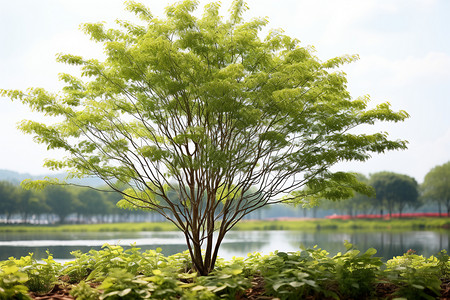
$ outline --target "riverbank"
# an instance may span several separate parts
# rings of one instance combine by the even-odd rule
[[[370,219],[339,220],[321,219],[258,220],[245,220],[238,223],[233,230],[255,230],[259,231],[264,230],[425,230],[450,229],[450,218],[413,218],[411,219],[392,219],[388,220],[382,219],[378,220]],[[96,224],[44,225],[0,225],[0,232],[128,232],[151,231],[177,231],[176,226],[168,222],[153,222],[151,223],[118,223]]]

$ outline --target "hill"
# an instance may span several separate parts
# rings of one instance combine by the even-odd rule
[[[10,182],[14,184],[20,184],[23,180],[28,179],[36,180],[39,179],[43,179],[46,177],[57,178],[60,180],[64,180],[67,174],[62,173],[56,174],[52,174],[32,175],[28,173],[21,173],[9,170],[0,169],[0,181],[6,181]],[[99,178],[92,177],[90,178],[76,179],[72,179],[68,181],[70,183],[82,185],[96,186],[96,187],[104,185],[104,182]]]

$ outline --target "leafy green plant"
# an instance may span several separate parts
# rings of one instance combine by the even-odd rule
[[[103,293],[100,297],[100,299],[106,299],[110,300],[115,299],[149,299],[151,295],[151,290],[155,289],[150,286],[148,281],[142,280],[141,276],[136,277],[136,276],[123,269],[115,268],[109,270],[109,275],[98,288],[105,291]]]
[[[122,247],[114,245],[104,244],[101,251],[91,250],[89,252],[91,258],[88,265],[91,272],[87,278],[88,281],[94,279],[100,281],[107,277],[110,269],[114,269],[114,268],[127,270],[127,264],[122,255],[124,251]]]
[[[376,249],[370,249],[362,254],[349,243],[345,243],[347,251],[330,258],[328,252],[317,247],[289,253],[279,252],[263,257],[257,254],[249,257],[249,262],[253,267],[253,272],[259,271],[266,281],[266,294],[283,299],[297,299],[301,297],[311,296],[315,297],[363,299],[373,296],[376,281],[382,263],[379,257],[374,257]]]
[[[389,282],[394,283],[398,288],[393,295],[407,299],[435,299],[440,296],[440,288],[441,282],[436,273],[430,272],[426,272],[422,269],[417,269],[406,267],[396,267],[388,276]]]
[[[283,299],[298,299],[298,297],[304,297],[308,295],[323,295],[321,296],[336,298],[336,294],[327,284],[332,276],[331,275],[328,264],[330,259],[326,256],[328,253],[320,249],[309,249],[304,251],[287,253],[283,252],[277,252],[265,257],[260,264],[261,275],[266,279],[266,293],[273,296]]]
[[[73,254],[77,256],[77,260],[74,264],[69,264],[66,270],[67,274],[72,274],[74,278],[83,279],[85,275],[87,275],[86,280],[102,280],[107,277],[110,269],[116,268],[123,269],[132,274],[151,274],[152,269],[157,269],[160,262],[163,256],[160,253],[162,249],[151,250],[141,253],[133,244],[130,249],[124,250],[121,246],[105,244],[100,251],[92,250],[91,249],[87,255],[81,255],[75,252]],[[90,274],[87,274],[80,269],[80,263],[85,270],[90,270]]]
[[[70,294],[72,296],[78,300],[98,300],[100,296],[100,292],[92,287],[84,281],[81,281],[71,289]]]
[[[28,295],[28,289],[25,284],[28,280],[28,275],[24,272],[20,271],[18,266],[11,260],[3,262],[0,263],[0,300],[19,299],[17,300],[27,299],[31,299]]]
[[[296,297],[308,295],[310,290],[318,287],[317,283],[311,279],[310,274],[301,270],[295,269],[289,269],[283,271],[278,278],[274,281],[269,281],[272,293],[276,295],[282,299],[299,299]]]
[[[221,297],[222,298],[231,299],[235,299],[239,293],[244,291],[252,285],[248,277],[244,276],[243,271],[243,267],[238,263],[232,263],[232,264],[221,267],[214,271],[208,276],[198,277],[197,280],[198,284],[204,287],[208,290]]]
[[[75,260],[70,261],[64,264],[63,274],[69,276],[68,283],[78,283],[85,279],[89,275],[91,270],[89,267],[91,257],[88,253],[83,253],[79,250],[75,251],[71,251],[71,255],[75,257]]]
[[[34,258],[32,252],[27,256],[16,259],[12,258],[10,259],[13,263],[19,267],[21,271],[27,274],[28,279],[25,283],[29,290],[37,294],[46,294],[51,291],[54,287],[58,277],[59,272],[62,268],[61,264],[54,261],[53,257],[47,250],[47,258],[41,260],[45,263],[40,263]]]
[[[336,278],[338,282],[339,289],[342,295],[347,298],[360,299],[368,298],[372,296],[375,290],[376,279],[381,265],[383,264],[380,258],[374,256],[377,251],[372,248],[368,249],[365,253],[361,254],[359,250],[353,249],[353,245],[346,242],[347,251],[343,254],[337,254],[333,259],[335,263]]]
[[[434,299],[440,295],[440,279],[447,277],[450,266],[449,258],[445,251],[427,258],[410,251],[403,255],[395,257],[383,265],[374,248],[363,253],[353,248],[353,244],[345,243],[347,250],[332,257],[326,251],[316,247],[294,252],[276,252],[265,255],[258,253],[251,254],[246,258],[234,258],[230,261],[218,259],[215,270],[207,276],[201,276],[192,270],[189,254],[185,252],[166,257],[162,255],[160,249],[141,252],[139,248],[134,247],[126,250],[119,246],[105,245],[101,251],[92,250],[87,253],[74,252],[75,260],[65,265],[63,269],[55,262],[50,254],[41,262],[37,262],[32,255],[0,262],[0,299],[30,299],[27,292],[32,291],[43,294],[51,290],[59,275],[69,275],[71,283],[79,283],[72,287],[71,295],[81,300],[120,299],[179,299],[183,300],[206,299],[238,299],[250,292],[252,281],[265,285],[265,290],[259,290],[262,297],[268,296],[285,300],[304,298],[319,299],[370,299],[383,296],[413,299]],[[394,288],[388,295],[375,294],[376,283],[385,283]],[[101,285],[94,289],[97,281],[102,281]]]
[[[394,296],[402,297],[408,299],[434,299],[440,295],[440,291],[441,279],[440,281],[441,270],[438,266],[439,260],[433,256],[426,258],[421,255],[417,255],[410,251],[401,256],[394,257],[386,263],[387,267],[385,271],[386,277],[388,281],[396,285],[398,289],[395,291]]]
[[[191,271],[193,267],[192,268],[192,263],[190,257],[189,250],[183,252],[172,255],[168,257],[163,257],[159,252],[156,257],[156,261],[155,266],[166,269],[169,267],[173,268],[175,272],[180,273],[187,273]],[[155,255],[154,251],[149,250],[144,253],[144,255],[152,254],[150,255]]]
[[[165,270],[161,270],[157,269],[153,270],[153,276],[148,277],[144,279],[150,282],[150,286],[152,293],[152,298],[157,299],[175,299],[179,297],[182,293],[182,289],[180,286],[181,283],[176,276],[178,275],[173,272],[171,268],[166,268]]]
[[[442,250],[438,253],[437,257],[438,261],[437,265],[440,271],[440,275],[442,278],[446,278],[446,279],[450,277],[450,258],[446,250]]]

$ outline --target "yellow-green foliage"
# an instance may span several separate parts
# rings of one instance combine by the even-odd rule
[[[449,262],[446,252],[427,258],[409,251],[384,263],[376,255],[376,250],[372,248],[363,253],[354,248],[352,244],[345,242],[346,251],[331,257],[327,251],[316,247],[294,252],[275,252],[264,255],[258,252],[250,254],[245,258],[234,258],[228,261],[219,259],[214,270],[207,276],[200,276],[192,267],[188,251],[170,256],[165,256],[160,253],[160,249],[143,251],[135,247],[125,250],[119,246],[106,245],[99,251],[94,250],[84,253],[77,251],[73,253],[75,259],[62,266],[52,260],[50,255],[44,264],[38,263],[30,256],[0,262],[0,299],[29,299],[28,292],[32,290],[30,283],[31,277],[39,273],[52,275],[42,277],[41,285],[52,286],[59,275],[65,275],[73,286],[70,294],[84,300],[116,299],[239,299],[250,290],[254,277],[266,282],[261,297],[269,298],[290,299],[308,298],[315,299],[327,298],[342,299],[377,299],[381,297],[403,297],[409,299],[434,299],[439,296],[441,279],[448,278]],[[391,283],[393,290],[392,295],[380,294],[376,286],[380,283]],[[90,283],[102,283],[91,286]]]

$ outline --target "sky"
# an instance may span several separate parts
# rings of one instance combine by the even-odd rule
[[[381,123],[366,129],[372,131],[387,131],[391,139],[405,139],[409,141],[407,150],[375,155],[364,163],[340,163],[335,169],[358,172],[367,176],[378,171],[389,171],[413,176],[420,184],[431,169],[450,160],[450,20],[450,1],[445,0],[248,0],[249,11],[245,15],[246,20],[256,17],[269,17],[268,29],[283,29],[287,35],[299,39],[304,46],[311,45],[316,49],[315,55],[323,60],[346,54],[359,54],[359,60],[341,69],[348,74],[348,88],[353,98],[370,94],[370,107],[385,102],[390,102],[394,110],[405,110],[411,117],[402,123]],[[122,0],[0,0],[0,89],[25,89],[31,87],[41,87],[57,93],[63,85],[58,81],[58,73],[65,72],[79,74],[76,68],[56,63],[55,55],[62,52],[97,58],[102,56],[102,49],[79,30],[79,24],[103,21],[113,26],[115,19],[135,20],[133,15],[125,11]],[[49,152],[44,145],[35,144],[32,137],[19,131],[16,126],[23,118],[45,122],[47,119],[19,103],[0,97],[0,168],[34,175],[52,173],[42,167],[45,158],[63,157],[61,152]],[[151,10],[154,16],[163,17],[165,7],[174,2],[163,0],[142,0]],[[231,0],[222,0],[222,15],[227,13]],[[200,1],[199,12],[208,1]]]

